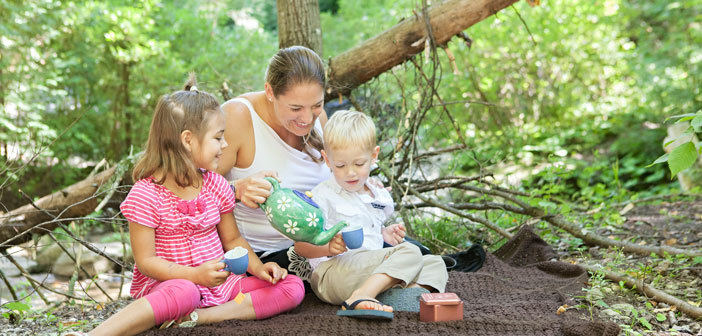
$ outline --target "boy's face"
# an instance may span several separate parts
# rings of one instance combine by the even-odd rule
[[[353,147],[329,150],[328,151],[322,150],[322,154],[326,163],[330,168],[338,184],[347,191],[354,192],[365,191],[365,185],[370,173],[371,167],[377,158],[379,151],[379,146],[376,146],[373,150],[357,147]]]

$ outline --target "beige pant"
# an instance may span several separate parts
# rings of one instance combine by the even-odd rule
[[[385,274],[401,281],[401,285],[406,286],[414,283],[431,287],[440,292],[444,292],[448,277],[445,264],[440,256],[434,255],[428,255],[422,256],[418,246],[405,242],[395,246],[376,250],[350,251],[341,256],[326,261],[320,264],[311,275],[310,282],[312,289],[321,300],[333,304],[340,304],[351,296],[352,292],[356,289],[373,274]]]

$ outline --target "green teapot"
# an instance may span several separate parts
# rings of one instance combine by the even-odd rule
[[[269,197],[260,206],[266,215],[269,221],[274,228],[282,234],[295,241],[307,242],[317,245],[323,245],[327,243],[340,231],[347,226],[347,222],[341,221],[325,232],[324,228],[325,220],[322,212],[317,204],[310,198],[311,194],[298,191],[287,188],[281,188],[279,183],[276,179],[269,177],[264,178],[273,185],[273,189]]]

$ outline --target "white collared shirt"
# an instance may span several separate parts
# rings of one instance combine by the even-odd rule
[[[350,225],[362,225],[364,233],[364,240],[361,249],[374,250],[383,248],[382,228],[384,224],[394,211],[394,203],[389,193],[386,189],[373,186],[366,181],[366,185],[370,190],[373,196],[367,194],[347,191],[338,184],[333,176],[332,176],[312,189],[312,198],[320,207],[325,217],[325,229],[329,229],[340,221],[345,221]],[[309,259],[310,265],[315,268],[322,262],[329,259],[329,256]],[[336,257],[344,256],[341,254]]]

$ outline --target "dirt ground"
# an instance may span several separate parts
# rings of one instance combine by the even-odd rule
[[[584,290],[584,295],[576,298],[578,305],[567,309],[576,309],[586,316],[615,322],[622,327],[622,335],[702,335],[702,320],[693,320],[665,303],[655,302],[635,291],[610,282],[595,274],[591,277],[590,286]],[[562,254],[561,260],[585,264],[597,264],[601,266],[610,266],[615,270],[633,277],[645,277],[646,282],[661,290],[698,306],[702,304],[702,258],[685,258],[681,256],[647,257],[623,254],[616,250],[583,246],[577,252],[565,245],[553,246]],[[607,237],[649,244],[664,244],[680,248],[695,250],[702,248],[702,198],[672,202],[660,201],[644,204],[634,204],[633,208],[622,205],[622,216],[626,217],[621,225],[601,228],[597,233]],[[0,311],[5,314],[0,320],[0,335],[59,335],[70,330],[88,330],[116,312],[131,301],[125,299],[104,306],[91,303],[82,304],[77,303],[70,304],[64,303],[40,314],[10,313],[6,310]],[[118,290],[118,286],[108,286],[113,292]]]
[[[616,283],[606,282],[596,275],[591,277],[590,286],[583,297],[578,299],[583,309],[601,319],[613,321],[621,326],[625,335],[645,334],[650,335],[702,335],[702,320],[693,320],[669,305],[649,299],[639,292],[624,288]],[[629,209],[623,206],[621,210],[625,219],[621,226],[602,228],[596,233],[609,238],[617,238],[635,243],[651,245],[666,245],[682,249],[695,250],[702,248],[702,197],[693,200],[636,205]],[[596,264],[600,266],[610,266],[613,271],[624,273],[633,278],[644,278],[646,283],[697,306],[702,306],[702,258],[686,258],[682,256],[652,256],[646,257],[621,253],[615,249],[605,249],[597,247],[590,247],[581,253],[566,252],[568,256],[562,259],[584,264]]]

